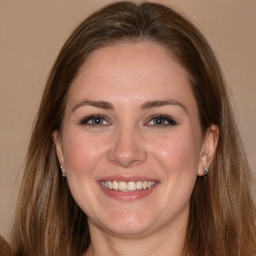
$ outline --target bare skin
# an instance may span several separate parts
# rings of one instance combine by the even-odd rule
[[[203,166],[210,166],[216,147],[218,135],[218,128],[212,124],[204,138],[201,133],[197,106],[191,89],[187,72],[160,46],[149,42],[124,43],[96,50],[85,63],[78,76],[71,86],[66,105],[62,134],[55,132],[53,137],[61,166],[66,174],[71,193],[78,204],[88,217],[91,239],[91,246],[83,255],[92,256],[112,255],[119,256],[157,256],[161,255],[182,256],[188,219],[190,197],[197,177],[203,175]],[[115,191],[108,186],[121,182],[126,185],[130,183],[134,186],[143,181],[154,184],[144,189],[136,187],[135,191],[122,190],[119,186]]]

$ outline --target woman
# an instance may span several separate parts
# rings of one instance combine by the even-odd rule
[[[13,232],[13,244],[16,255],[215,255],[256,255],[255,207],[250,192],[251,175],[233,117],[220,69],[212,51],[205,39],[191,23],[174,11],[158,4],[121,2],[107,6],[88,17],[72,34],[64,45],[50,74],[37,117],[28,152],[26,165]]]

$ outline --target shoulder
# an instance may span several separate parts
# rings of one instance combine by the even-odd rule
[[[10,246],[4,238],[0,235],[0,255],[3,256],[12,256],[13,254]]]

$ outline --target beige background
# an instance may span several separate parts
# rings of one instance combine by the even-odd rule
[[[37,110],[47,75],[61,46],[74,27],[93,10],[109,2],[108,0],[46,0],[42,1],[26,0],[0,0],[0,131],[0,233],[7,237],[9,236],[9,229],[14,209],[15,200],[31,130],[33,120]],[[255,169],[256,163],[256,119],[255,115],[256,107],[256,18],[255,12],[256,6],[256,0],[166,0],[159,1],[155,0],[155,2],[165,3],[183,12],[201,29],[214,49],[224,71],[232,99],[236,106],[235,109],[237,118],[251,166]]]

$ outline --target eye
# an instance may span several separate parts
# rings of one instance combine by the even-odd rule
[[[177,123],[174,119],[169,116],[163,115],[156,115],[152,117],[151,118],[149,122],[148,121],[146,125],[151,126],[158,126],[160,127],[173,126],[177,125]]]
[[[96,114],[98,115],[91,115],[82,119],[80,122],[80,125],[97,126],[104,125],[108,125],[111,124],[107,121],[106,120],[104,116],[100,115]]]

